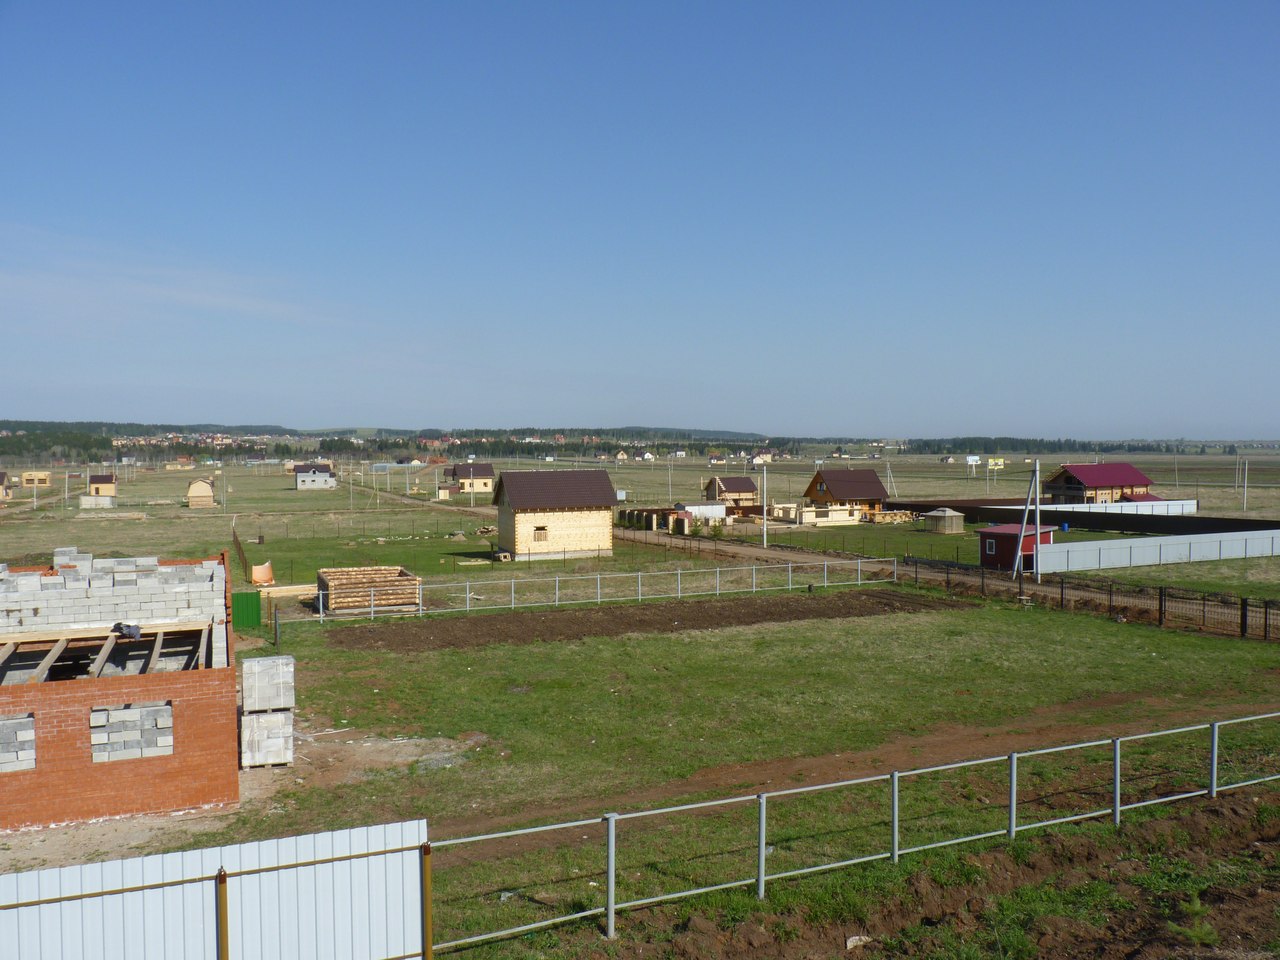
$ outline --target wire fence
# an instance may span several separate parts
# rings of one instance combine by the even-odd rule
[[[422,615],[502,609],[518,609],[688,598],[774,591],[816,590],[896,581],[898,573],[896,560],[827,560],[812,562],[623,573],[499,579],[472,579],[442,583],[425,581],[416,586],[416,602],[404,603],[404,587],[369,587],[367,606],[354,607],[348,603],[338,616],[367,618],[399,614]],[[324,591],[317,589],[315,596],[301,597],[292,608],[277,604],[283,619],[302,619],[318,612],[321,621],[334,616]]]
[[[1276,621],[1280,605],[1276,601],[1174,587],[1127,584],[1119,581],[1046,574],[1037,582],[1033,574],[1013,580],[1007,572],[912,557],[902,561],[902,581],[942,586],[949,592],[1015,598],[1061,609],[1082,610],[1105,614],[1112,618],[1154,623],[1160,626],[1197,629],[1207,633],[1268,641],[1280,638],[1280,625]]]

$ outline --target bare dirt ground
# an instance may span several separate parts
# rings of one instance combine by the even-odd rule
[[[793,593],[788,595],[766,594],[708,600],[692,600],[592,607],[565,607],[544,611],[522,611],[473,617],[453,616],[341,627],[330,632],[331,641],[338,647],[407,653],[498,644],[519,644],[574,640],[589,636],[617,636],[634,633],[663,633],[811,619],[836,619],[967,607],[964,601],[878,590],[850,590],[824,594]]]
[[[1130,906],[1115,908],[1101,925],[1064,917],[1045,917],[1032,923],[1029,937],[1037,956],[1047,958],[1100,958],[1104,960],[1258,960],[1275,957],[1280,935],[1280,860],[1280,820],[1259,815],[1265,801],[1275,804],[1275,793],[1235,794],[1188,804],[1182,816],[1123,827],[1125,845],[1101,843],[1088,836],[1041,835],[1029,857],[1016,859],[1006,847],[966,857],[980,883],[947,885],[920,871],[910,879],[907,894],[860,921],[810,924],[798,916],[761,916],[739,924],[719,924],[703,916],[680,922],[671,907],[633,915],[620,920],[625,938],[606,953],[592,951],[588,937],[582,936],[586,956],[618,958],[667,957],[685,960],[816,960],[820,958],[978,956],[947,949],[949,936],[971,937],[991,927],[997,898],[1029,885],[1052,884],[1063,890],[1091,882],[1103,882]],[[1198,894],[1205,913],[1194,921],[1184,915],[1189,897],[1156,892],[1136,882],[1147,855],[1167,853],[1183,858],[1192,870],[1206,870],[1215,862],[1237,857],[1264,878],[1244,884],[1210,885]],[[922,932],[914,942],[904,942],[901,933],[914,926]],[[1023,953],[991,951],[987,956],[1027,956]],[[1198,937],[1187,932],[1201,923]]]

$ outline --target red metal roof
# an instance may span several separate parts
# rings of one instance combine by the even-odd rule
[[[503,471],[498,480],[494,495],[494,502],[507,505],[516,510],[593,508],[614,507],[618,498],[606,470],[549,470],[544,471]]]
[[[1137,486],[1148,486],[1152,483],[1148,477],[1128,463],[1102,463],[1098,464],[1063,464],[1061,471],[1068,473],[1088,488]]]
[[[1009,523],[995,525],[977,530],[980,535],[989,534],[1003,536],[1012,536],[1016,537],[1023,528],[1021,524],[1015,523]],[[1033,535],[1037,529],[1033,523],[1029,523],[1025,528],[1024,535]],[[1047,532],[1054,531],[1057,527],[1049,525],[1040,525],[1039,532]]]

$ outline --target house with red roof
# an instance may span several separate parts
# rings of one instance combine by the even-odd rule
[[[1095,464],[1064,464],[1042,484],[1042,500],[1055,504],[1105,504],[1127,502],[1148,502],[1162,499],[1150,493],[1152,480],[1128,463],[1099,463]]]

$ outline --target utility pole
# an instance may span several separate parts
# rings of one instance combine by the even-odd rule
[[[762,464],[763,475],[762,490],[762,509],[763,531],[763,547],[767,548],[768,544],[768,536],[767,515],[768,509],[767,486],[767,464]]]

